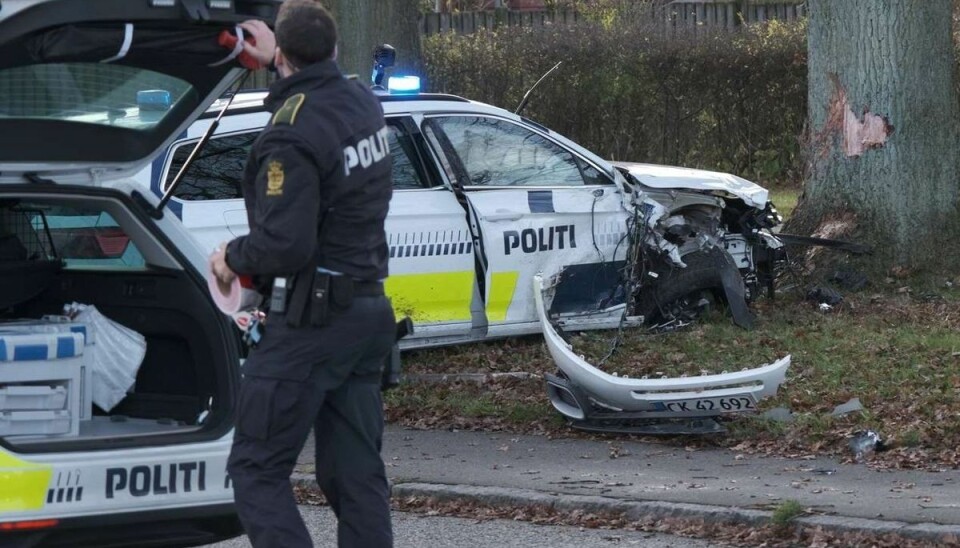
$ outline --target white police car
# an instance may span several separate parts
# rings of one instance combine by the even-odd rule
[[[158,209],[161,194],[212,116],[206,111],[241,73],[234,60],[239,50],[221,47],[222,32],[245,18],[271,18],[277,4],[269,0],[1,0],[0,17],[0,546],[183,545],[209,542],[238,533],[225,461],[229,452],[241,350],[235,328],[213,305],[204,281],[208,253],[216,243],[245,231],[246,218],[237,188],[246,151],[266,117],[257,94],[242,94],[165,209]],[[571,362],[548,319],[580,329],[610,326],[639,312],[677,323],[715,292],[743,302],[744,287],[755,289],[772,266],[777,240],[770,232],[765,190],[732,176],[650,166],[613,166],[550,130],[500,109],[447,95],[384,95],[396,190],[387,224],[391,257],[388,289],[398,313],[412,316],[418,326],[414,346],[545,331],[567,377],[556,379],[551,396],[557,409],[576,419],[583,391],[602,404],[607,383],[619,399],[630,383],[590,382],[589,364]],[[114,323],[105,325],[62,316],[65,304],[91,304]],[[752,390],[753,381],[717,396],[699,391],[699,399],[720,406]],[[775,391],[786,364],[749,373]],[[551,276],[549,308],[539,290],[539,274]],[[691,402],[657,402],[652,407],[684,410]],[[135,369],[116,368],[131,360]]]
[[[702,377],[661,388],[662,382],[615,380],[584,362],[560,339],[554,327],[581,330],[614,327],[625,321],[671,326],[683,325],[716,300],[727,302],[737,323],[748,326],[752,319],[745,302],[765,286],[771,288],[783,245],[771,229],[781,221],[763,188],[733,175],[653,165],[610,163],[539,124],[499,108],[453,96],[418,92],[415,78],[390,79],[390,90],[378,90],[387,121],[395,190],[386,224],[390,255],[387,291],[399,316],[410,316],[417,327],[413,336],[401,342],[406,348],[543,332],[562,374],[548,377],[548,393],[556,409],[579,426],[594,428],[610,422],[602,410],[611,410],[622,419],[627,411],[646,418],[706,417],[753,409],[757,400],[775,393],[790,363],[789,357],[735,376]],[[169,187],[223,105],[218,103],[147,169],[138,174],[138,181],[156,196],[171,195],[170,207],[205,250],[248,231],[240,181],[248,150],[269,116],[261,107],[266,92],[242,92],[233,98],[218,128],[176,188]],[[673,431],[714,431],[715,422],[693,428],[684,426]],[[552,278],[542,285],[538,275]]]
[[[694,258],[715,244],[725,249],[747,282],[747,292],[756,291],[772,272],[779,243],[769,229],[780,223],[762,187],[728,174],[641,164],[612,164],[541,125],[499,108],[449,95],[405,92],[380,94],[389,129],[388,139],[393,158],[394,195],[386,225],[390,249],[390,276],[386,286],[398,314],[411,315],[417,332],[403,343],[409,347],[540,332],[531,283],[536,272],[554,274],[564,269],[567,277],[552,309],[568,317],[566,325],[579,328],[594,324],[602,310],[624,303],[624,295],[611,295],[638,234],[628,234],[630,222],[642,199],[655,198],[660,226],[646,235],[665,256]],[[239,92],[214,134],[189,169],[168,206],[206,251],[247,231],[247,218],[239,186],[248,150],[270,116],[261,106],[265,91]],[[135,178],[156,197],[163,195],[223,104],[216,104]],[[721,289],[716,273],[692,285],[682,285],[683,294],[652,307],[652,296],[643,299],[643,313],[661,319],[680,317],[667,306],[702,289]]]

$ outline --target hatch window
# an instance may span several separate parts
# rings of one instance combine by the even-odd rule
[[[143,130],[150,130],[159,124],[193,89],[189,83],[174,77],[144,69],[126,66],[98,63],[51,63],[16,67],[0,70],[0,118],[64,121]]]

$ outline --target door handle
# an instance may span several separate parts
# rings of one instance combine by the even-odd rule
[[[495,214],[485,216],[484,219],[490,222],[510,221],[514,221],[519,220],[525,215],[521,212],[514,212],[502,211]]]

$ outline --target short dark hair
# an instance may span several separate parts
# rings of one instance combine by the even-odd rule
[[[275,25],[275,34],[278,46],[285,57],[298,69],[331,58],[335,50],[337,39],[337,28],[333,16],[318,0],[287,0],[281,5]]]

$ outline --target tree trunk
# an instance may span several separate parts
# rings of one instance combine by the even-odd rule
[[[789,229],[832,235],[826,227],[840,220],[856,226],[855,238],[874,245],[883,266],[897,265],[919,267],[944,254],[944,230],[956,224],[960,157],[960,115],[951,24],[952,0],[809,0],[809,139],[806,150],[809,168],[804,195]]]
[[[340,38],[338,63],[345,74],[356,74],[365,82],[369,82],[373,61],[374,46],[385,43],[392,45],[397,51],[397,61],[394,69],[388,69],[388,74],[409,74],[422,75],[422,56],[419,26],[420,0],[333,0],[327,3],[337,20]]]

